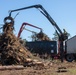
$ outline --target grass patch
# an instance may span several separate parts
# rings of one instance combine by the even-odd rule
[[[76,68],[73,68],[69,69],[69,72],[72,74],[76,75]]]

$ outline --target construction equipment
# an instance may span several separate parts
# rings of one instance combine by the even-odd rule
[[[27,23],[23,23],[21,26],[17,37],[19,38],[21,34],[24,29],[33,33],[32,37],[32,41],[38,41],[43,40],[47,40],[51,41],[49,37],[44,33],[43,34],[42,28],[40,28],[34,25]],[[34,31],[29,30],[25,28],[26,25],[31,26],[40,30],[40,32],[38,33]]]
[[[8,16],[9,17],[5,17],[4,20],[5,25],[3,25],[3,32],[10,32],[11,30],[11,33],[14,29],[14,19],[12,17]],[[9,19],[10,22],[8,22]]]
[[[40,32],[42,32],[42,28],[40,28],[31,24],[27,23],[23,23],[20,28],[18,35],[18,39],[19,38],[22,32],[25,28],[26,25],[39,29],[40,29]],[[33,31],[32,30],[32,32],[33,32]]]
[[[18,31],[18,36],[17,37],[19,38],[23,30],[25,29],[35,34],[36,37],[32,39],[32,40],[36,40],[37,36],[36,35],[38,34],[36,32],[29,30],[25,28],[26,25],[36,28],[40,30],[40,33],[42,33],[42,28],[40,28],[34,25],[27,23],[23,23],[20,28],[19,33]]]
[[[65,43],[66,55],[66,60],[70,62],[73,62],[71,61],[76,60],[76,35],[66,41]]]
[[[48,13],[43,7],[42,5],[38,4],[39,5],[34,5],[22,8],[14,10],[11,10],[9,14],[10,17],[11,15],[11,13],[14,12],[27,9],[34,8],[38,9],[49,21],[56,29],[57,35],[58,33],[59,38],[60,50],[59,48],[60,52],[61,62],[63,62],[64,55],[63,42],[64,41],[68,38],[67,34],[64,34],[61,30],[56,23]]]

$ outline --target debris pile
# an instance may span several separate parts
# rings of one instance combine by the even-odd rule
[[[20,43],[16,37],[15,35],[9,33],[7,34],[8,33],[3,33],[1,39],[0,45],[2,46],[0,47],[1,53],[1,63],[4,64],[23,64],[25,62],[26,58],[28,58],[32,57],[32,54],[30,52],[29,53],[27,49],[22,46],[22,44],[20,44]]]
[[[41,32],[37,34],[37,36],[38,40],[42,41],[43,40],[51,41],[51,40],[45,33]]]
[[[20,43],[18,38],[13,34],[14,26],[14,22],[12,18],[13,17],[6,17],[4,20],[5,24],[3,26],[3,32],[0,37],[0,54],[1,58],[0,61],[2,65],[6,65],[19,64],[25,64],[25,62],[28,62],[28,59],[31,59],[32,61],[33,55]],[[11,20],[11,22],[7,22],[6,20]]]

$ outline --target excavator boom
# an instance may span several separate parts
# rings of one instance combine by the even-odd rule
[[[36,26],[25,22],[25,24],[24,22],[21,26],[17,37],[19,38],[23,30],[26,25],[36,28],[40,30],[40,32],[42,32],[42,28],[40,28]]]
[[[14,12],[27,9],[34,8],[40,9],[39,10],[51,23],[59,32],[61,34],[63,34],[61,30],[56,23],[48,13],[43,7],[42,5],[38,4],[39,5],[34,5],[22,8],[13,10],[10,11],[9,16],[11,16],[11,13]]]

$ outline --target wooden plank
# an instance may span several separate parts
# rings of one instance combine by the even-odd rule
[[[11,66],[0,66],[0,70],[18,70],[25,69],[25,67],[21,65],[15,65],[17,66],[13,65]]]

